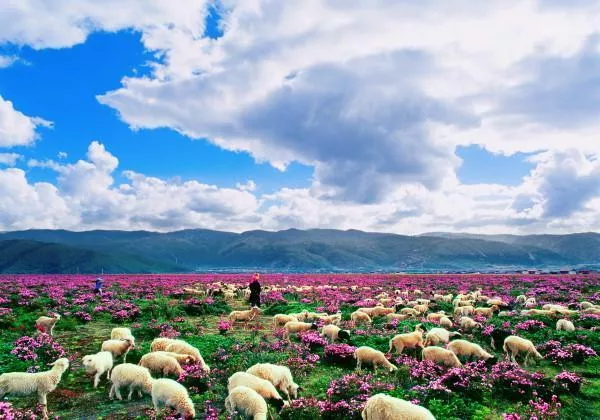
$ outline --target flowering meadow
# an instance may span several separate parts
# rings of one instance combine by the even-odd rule
[[[261,314],[246,325],[228,320],[230,311],[248,309],[246,288],[251,278],[245,274],[193,275],[105,275],[103,295],[94,294],[94,277],[70,275],[0,276],[0,372],[42,372],[58,357],[68,357],[72,364],[55,391],[48,395],[50,418],[176,418],[173,410],[154,412],[150,396],[120,401],[108,399],[110,384],[103,376],[98,388],[93,388],[93,378],[82,368],[81,357],[100,351],[101,342],[110,338],[112,327],[130,327],[137,342],[126,358],[128,363],[137,363],[156,337],[179,338],[197,347],[212,370],[208,373],[196,365],[183,365],[183,373],[174,378],[186,387],[196,407],[196,419],[230,419],[224,408],[228,377],[259,362],[287,365],[301,389],[297,398],[281,411],[269,407],[274,419],[359,420],[366,401],[374,394],[383,393],[426,407],[438,419],[600,419],[600,307],[600,274],[571,275],[352,275],[271,274],[262,276]],[[405,349],[402,354],[389,351],[389,340],[397,334],[412,331],[420,323],[426,331],[439,326],[426,315],[443,310],[454,323],[448,330],[461,333],[460,338],[478,344],[498,358],[492,362],[462,359],[461,367],[447,367],[422,358],[419,349]],[[340,328],[350,330],[350,339],[332,344],[316,329],[283,338],[283,328],[273,328],[273,315],[307,312],[341,314]],[[498,329],[531,340],[543,358],[535,364],[516,363],[506,360],[501,343],[492,348],[490,339]],[[472,315],[476,328],[461,329],[453,302],[433,298],[437,295],[463,295],[477,290],[480,297],[472,306],[489,308],[494,299],[502,302],[492,316]],[[413,306],[417,299],[428,300],[426,311],[406,319],[381,316],[359,325],[349,318],[356,309],[382,305],[398,311]],[[9,396],[0,401],[0,419],[40,419],[35,397]],[[366,366],[357,371],[354,350],[361,345],[380,350],[399,369],[391,373]],[[35,328],[35,320],[51,313],[61,314],[52,336]],[[556,331],[558,319],[570,319],[576,328],[572,331]],[[543,309],[547,304],[558,305],[566,310]],[[519,295],[535,301],[526,306]]]

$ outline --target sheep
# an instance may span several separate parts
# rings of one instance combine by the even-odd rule
[[[527,366],[530,356],[534,355],[533,356],[538,359],[543,359],[543,356],[536,350],[535,345],[531,341],[515,335],[511,335],[504,340],[503,349],[510,358],[511,361],[516,363],[516,359],[515,356],[520,353],[524,353],[526,354],[524,362]]]
[[[236,311],[232,311],[229,315],[229,320],[233,322],[242,321],[244,322],[244,327],[247,327],[248,322],[254,320],[261,312],[260,308],[253,306],[250,310]]]
[[[370,315],[371,317],[380,316],[387,316],[387,315],[395,312],[395,308],[389,308],[378,306],[376,306]]]
[[[117,327],[118,328],[113,328],[111,332],[111,339],[115,340],[120,339],[130,339],[133,344],[135,345],[135,338],[129,328]]]
[[[160,351],[156,351],[151,353],[160,354],[174,358],[181,364],[190,364],[194,363],[195,359],[193,356],[187,354],[183,354],[172,352]]]
[[[525,301],[524,306],[527,308],[532,308],[537,305],[537,303],[536,299],[532,297],[533,298],[529,298]]]
[[[522,310],[520,314],[523,316],[539,315],[546,316],[550,316],[552,315],[552,311],[548,310],[538,309],[528,309],[526,310]]]
[[[365,323],[372,323],[371,318],[367,313],[360,311],[362,310],[357,310],[351,314],[351,320],[355,323],[360,323],[358,322]]]
[[[418,311],[413,308],[404,308],[400,310],[400,314],[405,315],[416,317],[417,316],[420,314]]]
[[[42,333],[48,333],[51,337],[53,334],[53,330],[55,325],[61,318],[60,314],[54,313],[52,317],[42,316],[37,319],[35,324],[38,331]]]
[[[110,380],[110,371],[113,367],[113,357],[111,352],[107,351],[102,351],[92,355],[87,355],[83,357],[82,362],[83,366],[86,368],[87,373],[94,374],[94,388],[97,388],[98,384],[99,384],[100,376],[106,372],[106,378]]]
[[[295,321],[291,321],[284,324],[284,329],[283,338],[289,338],[290,334],[291,334],[313,330],[317,330],[318,328],[317,324]]]
[[[427,312],[429,308],[428,307],[427,305],[415,305],[413,308],[414,310],[418,312],[418,314],[423,314]]]
[[[472,318],[465,316],[464,316],[459,319],[459,324],[461,329],[466,330],[471,330],[475,328],[480,328],[481,324],[477,322],[475,322]]]
[[[172,375],[179,377],[183,371],[177,359],[169,356],[163,353],[154,352],[143,355],[138,364],[149,369],[153,373],[162,373],[163,376]]]
[[[400,320],[404,320],[411,317],[410,315],[401,314],[395,313],[389,313],[391,314],[387,314],[386,317],[389,320],[397,319]]]
[[[415,348],[419,347],[422,348],[424,347],[423,338],[423,330],[420,323],[415,327],[415,331],[410,333],[399,334],[393,337],[389,342],[389,348],[388,352],[392,353],[392,349],[395,349],[398,353],[402,353],[405,348]]]
[[[343,330],[335,325],[327,325],[322,328],[321,335],[323,337],[327,337],[332,343],[339,339],[342,340],[348,340],[350,337],[350,330]]]
[[[489,308],[477,307],[479,308],[474,308],[474,311],[473,311],[475,315],[481,315],[488,318],[492,316],[493,316],[494,312],[495,312],[499,309],[498,306],[493,306]]]
[[[189,396],[188,392],[184,386],[171,379],[162,378],[153,381],[151,391],[152,399],[155,411],[158,412],[159,408],[159,405],[163,405],[172,407],[185,419],[193,419],[195,416],[195,408],[193,403]]]
[[[566,319],[561,319],[557,321],[556,326],[556,330],[558,331],[562,330],[567,331],[575,331],[575,327],[573,323],[570,321]]]
[[[497,349],[496,344],[501,345],[499,344],[503,343],[506,338],[512,334],[511,331],[504,329],[495,328],[492,332],[490,336],[490,344],[493,349]]]
[[[280,391],[284,394],[288,400],[296,399],[300,388],[299,385],[294,382],[292,374],[288,367],[266,363],[261,364],[256,364],[245,371],[248,373],[269,381]]]
[[[429,410],[423,407],[402,399],[392,397],[385,394],[377,394],[370,397],[367,401],[361,414],[363,420],[397,420],[401,419],[422,420],[435,420],[435,418]]]
[[[110,351],[115,359],[123,354],[123,363],[125,363],[127,355],[131,348],[135,347],[131,339],[118,340],[114,340],[105,340],[102,344],[101,351]]]
[[[342,319],[342,315],[340,311],[337,313],[332,315],[328,315],[320,317],[320,321],[321,319],[325,325],[327,325],[331,324],[336,325],[340,323]]]
[[[455,299],[455,303],[454,306],[457,307],[473,306],[475,303],[475,301],[473,300],[464,300],[456,301]]]
[[[451,328],[453,327],[453,323],[450,318],[446,317],[448,316],[444,316],[439,319],[439,325],[442,327],[447,328]]]
[[[433,328],[428,331],[425,340],[425,346],[432,345],[443,344],[447,344],[451,337],[457,336],[461,336],[461,334],[457,332],[450,332],[443,328]]]
[[[367,363],[373,365],[374,371],[377,372],[377,365],[381,365],[390,372],[398,370],[398,368],[387,360],[383,352],[379,351],[368,346],[361,346],[355,350],[353,357],[357,360],[357,365],[356,369],[359,370],[361,369],[363,363]]]
[[[243,414],[246,418],[249,417],[255,420],[266,420],[268,412],[267,404],[264,398],[258,393],[252,389],[246,386],[239,386],[231,390],[225,401],[225,407],[229,414],[233,416],[237,412]]]
[[[245,386],[254,390],[266,400],[268,401],[272,401],[279,412],[286,404],[272,383],[266,380],[245,372],[237,372],[228,378],[228,391],[230,392],[235,388],[239,386]]]
[[[281,327],[282,326],[291,321],[298,321],[297,317],[293,315],[281,314],[276,314],[273,318],[273,328]]]
[[[590,302],[586,301],[582,301],[584,302],[580,302],[579,305],[580,309],[586,309],[593,308],[595,305]]]
[[[452,351],[439,347],[434,346],[425,347],[422,351],[422,360],[430,360],[435,363],[442,364],[449,367],[461,367],[462,364],[457,357]]]
[[[109,393],[109,398],[113,399],[115,395],[119,400],[123,400],[119,389],[124,386],[129,386],[129,391],[128,400],[131,400],[133,392],[137,390],[139,397],[142,397],[142,391],[147,394],[151,394],[152,386],[154,380],[151,376],[150,371],[144,367],[129,363],[124,363],[117,366],[112,370],[110,379],[112,383]]]
[[[176,341],[176,340],[168,338],[162,337],[158,337],[153,340],[151,344],[151,350],[152,352],[159,351],[164,351],[167,347],[170,344]]]
[[[501,299],[497,297],[496,298],[488,299],[486,303],[490,306],[494,306],[495,305],[499,307],[506,306],[508,305]]]
[[[47,418],[47,394],[55,390],[62,377],[63,373],[69,368],[69,362],[67,358],[60,358],[50,364],[53,367],[47,371],[34,373],[18,372],[5,373],[0,375],[0,401],[6,394],[27,395],[37,392],[38,398],[38,402],[44,406],[44,418]]]
[[[305,311],[297,313],[291,313],[287,315],[295,317],[297,321],[306,322],[309,316],[308,310],[307,312],[305,309]]]
[[[455,315],[468,316],[472,315],[474,310],[474,307],[472,306],[461,306],[463,307],[459,307],[455,308],[454,313]]]
[[[457,357],[463,356],[468,358],[473,357],[477,359],[485,360],[491,363],[495,362],[497,358],[493,355],[484,350],[480,345],[461,339],[451,341],[446,348],[454,353],[455,353]]]
[[[522,304],[526,302],[527,298],[525,295],[519,295],[518,297],[517,295],[515,302],[519,304]]]
[[[210,372],[210,368],[205,362],[202,356],[197,348],[193,346],[182,340],[173,340],[165,349],[166,352],[179,353],[177,354],[188,355],[192,357],[194,363],[199,363],[200,365],[205,371]]]
[[[439,321],[442,317],[446,317],[446,315],[444,311],[442,311],[438,313],[431,313],[427,315],[426,320],[432,322],[439,322]]]

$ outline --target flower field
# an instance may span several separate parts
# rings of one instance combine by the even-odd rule
[[[130,327],[137,343],[127,356],[128,363],[137,363],[156,337],[179,338],[197,347],[211,369],[209,374],[195,365],[183,365],[184,372],[176,379],[186,387],[196,407],[196,419],[230,419],[224,408],[228,377],[259,362],[288,365],[302,391],[281,413],[270,407],[274,419],[359,419],[367,398],[380,392],[427,407],[437,419],[600,419],[600,307],[595,314],[596,304],[600,304],[600,275],[276,275],[262,275],[262,313],[246,325],[229,321],[227,315],[233,310],[249,309],[243,288],[250,282],[250,275],[202,275],[106,275],[103,295],[93,294],[93,276],[0,276],[0,373],[46,371],[50,362],[65,356],[72,362],[55,391],[47,395],[50,418],[175,418],[175,412],[168,409],[155,413],[150,396],[121,401],[108,399],[110,384],[103,376],[97,389],[81,364],[82,356],[98,352],[103,341],[110,338],[112,327]],[[426,315],[444,311],[453,322],[450,331],[460,332],[461,338],[478,344],[499,358],[495,363],[463,360],[461,367],[447,367],[421,358],[420,350],[406,349],[403,354],[389,353],[389,340],[397,334],[413,331],[418,323],[426,330],[439,326]],[[341,328],[350,330],[350,339],[343,343],[331,343],[315,329],[283,339],[283,329],[273,327],[273,315],[305,312],[342,314]],[[506,361],[501,344],[491,348],[490,338],[500,329],[532,341],[543,358],[533,365]],[[503,302],[491,317],[472,315],[476,328],[461,329],[453,302],[434,299],[434,295],[467,294],[478,290],[473,307],[490,307],[489,298]],[[368,323],[356,324],[349,319],[354,310],[382,305],[397,310],[414,306],[416,299],[430,300],[423,312],[407,319],[379,316]],[[40,412],[35,396],[9,396],[0,401],[0,419],[30,419]],[[365,366],[358,372],[353,354],[358,346],[368,346],[381,351],[398,370],[390,372]],[[36,319],[53,312],[62,315],[51,336],[34,328]],[[575,331],[556,331],[558,319],[570,319],[575,326]],[[568,310],[543,309],[546,304],[560,305]],[[534,298],[536,303],[525,306],[520,297]]]

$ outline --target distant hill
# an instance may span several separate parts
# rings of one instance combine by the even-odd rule
[[[0,272],[8,273],[75,272],[97,272],[102,268],[107,272],[181,272],[197,270],[221,270],[256,269],[287,271],[439,271],[484,271],[529,268],[600,267],[600,234],[590,233],[567,235],[485,235],[433,233],[418,236],[320,229],[306,230],[291,229],[275,232],[256,230],[239,234],[235,233],[199,229],[162,233],[139,231],[97,231],[75,232],[60,230],[32,230],[1,233],[0,242]]]

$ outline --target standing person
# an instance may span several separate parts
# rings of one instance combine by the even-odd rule
[[[255,306],[260,307],[260,300],[261,286],[259,282],[260,277],[259,273],[253,273],[253,279],[249,286],[250,292],[249,302],[251,306]]]
[[[103,280],[101,277],[97,277],[95,281],[95,283],[94,292],[97,294],[102,295]]]

